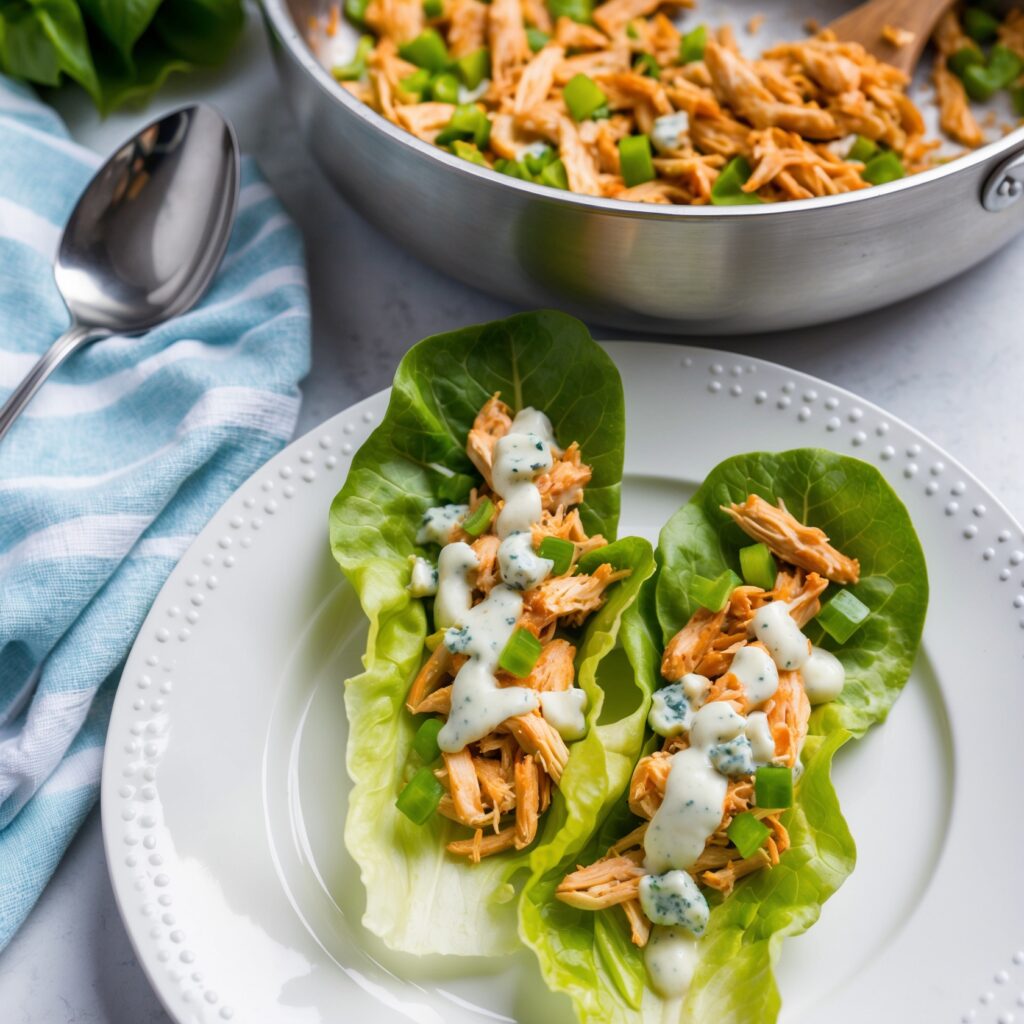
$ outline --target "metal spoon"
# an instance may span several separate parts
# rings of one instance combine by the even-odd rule
[[[181,108],[148,125],[121,147],[97,173],[80,198],[65,228],[54,267],[56,284],[71,315],[71,326],[45,353],[0,409],[0,440],[49,375],[74,352],[92,342],[116,334],[137,334],[188,310],[204,293],[222,259],[233,223],[239,187],[239,151],[232,127],[218,112],[202,103]]]

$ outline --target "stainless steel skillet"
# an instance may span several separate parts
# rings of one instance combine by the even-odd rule
[[[1024,226],[1024,127],[971,154],[920,175],[853,194],[763,207],[667,207],[628,203],[551,190],[473,166],[400,130],[338,87],[307,46],[304,27],[327,0],[262,0],[282,87],[310,149],[331,180],[358,211],[427,262],[471,284],[522,305],[555,305],[593,321],[633,330],[689,334],[723,334],[784,329],[836,319],[887,305],[942,283],[994,253]],[[713,24],[727,20],[740,27],[757,9],[772,10],[768,30],[797,39],[809,9],[823,23],[850,4],[744,0],[722,3],[703,0],[698,15]],[[772,41],[768,33],[747,44],[757,48]]]

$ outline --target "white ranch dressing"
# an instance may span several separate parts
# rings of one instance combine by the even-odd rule
[[[545,413],[532,407],[524,407],[514,418],[510,427],[510,433],[535,434],[551,446],[556,448],[554,431],[550,420]],[[544,142],[539,144],[542,150],[549,148]]]
[[[476,554],[468,544],[461,541],[447,545],[441,550],[438,561],[438,580],[434,611],[435,628],[442,629],[461,624],[472,607],[472,586],[469,575],[478,568],[479,562]]]
[[[775,755],[775,744],[766,713],[761,711],[753,711],[747,717],[745,728],[745,735],[751,745],[751,751],[755,764],[771,764]]]
[[[829,651],[813,646],[809,657],[801,669],[805,691],[811,704],[815,705],[833,700],[840,694],[845,683],[845,670],[841,661]]]
[[[438,735],[438,745],[443,752],[455,753],[486,735],[507,719],[529,713],[539,706],[538,693],[520,686],[498,687],[495,677],[498,659],[514,630],[522,609],[522,596],[502,583],[493,588],[487,598],[464,614],[462,623],[446,631],[444,642],[450,653],[468,655],[468,659],[454,678],[449,716]]]
[[[540,436],[534,433],[509,433],[497,441],[492,469],[492,481],[495,492],[503,498],[505,503],[497,521],[496,530],[498,536],[503,539],[516,532],[529,532],[532,525],[541,518],[542,504],[540,493],[533,481],[535,477],[551,468],[553,461],[549,444]]]
[[[416,536],[416,543],[421,544],[431,543],[445,546],[449,540],[452,528],[463,520],[468,513],[469,507],[465,504],[447,504],[447,505],[428,508],[422,517],[421,524]]]
[[[759,705],[774,695],[778,687],[778,670],[770,655],[762,648],[758,646],[746,645],[736,652],[729,669],[741,684],[751,705]]]
[[[811,645],[789,613],[789,605],[782,601],[774,601],[760,608],[755,614],[752,621],[753,630],[757,638],[768,650],[779,669],[790,671],[800,669],[809,658],[811,650]]]
[[[727,702],[718,701],[705,705],[694,714],[689,747],[673,755],[663,801],[646,830],[644,867],[650,874],[662,874],[673,869],[687,870],[696,862],[705,847],[707,839],[720,825],[727,786],[726,777],[716,770],[709,757],[711,748],[742,735],[745,721]]]
[[[586,731],[585,711],[587,706],[587,695],[581,688],[573,687],[562,691],[545,691],[540,693],[541,710],[544,718],[565,740],[575,740],[583,737]]]
[[[696,710],[704,704],[712,686],[711,680],[707,677],[696,673],[688,673],[680,680],[685,694],[690,704],[692,709]]]
[[[684,928],[677,926],[655,926],[644,951],[645,964],[652,986],[659,995],[671,999],[684,995],[689,987],[698,962],[698,944],[695,936]]]
[[[528,531],[518,531],[509,535],[501,542],[498,552],[499,571],[504,582],[518,590],[527,590],[542,582],[550,573],[554,564],[552,560],[540,557],[533,549],[532,533]]]
[[[434,596],[437,592],[439,577],[438,569],[430,561],[418,556],[412,556],[410,582],[407,588],[413,597],[425,597]]]

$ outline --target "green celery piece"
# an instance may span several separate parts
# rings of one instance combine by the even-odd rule
[[[362,27],[365,23],[365,18],[366,12],[369,6],[370,0],[344,0],[344,10],[346,18],[352,23],[358,27]]]
[[[690,594],[695,603],[713,612],[717,612],[725,607],[733,590],[742,584],[742,580],[729,568],[715,578],[711,579],[698,575],[692,577],[690,583]]]
[[[903,178],[906,173],[904,166],[897,155],[891,151],[883,151],[868,161],[861,175],[864,180],[874,185],[880,185]]]
[[[545,46],[550,39],[549,34],[535,27],[531,26],[526,29],[528,45],[533,53],[537,53]]]
[[[777,572],[777,566],[773,555],[768,547],[763,542],[744,547],[739,550],[739,557],[743,579],[746,584],[759,587],[766,591],[774,589]]]
[[[679,63],[683,65],[697,61],[703,60],[708,35],[706,26],[700,25],[683,36],[680,43]]]
[[[870,615],[870,608],[857,598],[853,592],[848,590],[840,590],[827,602],[822,607],[816,617],[817,624],[830,636],[839,643],[844,644],[857,632]]]
[[[337,65],[332,68],[332,76],[339,81],[349,81],[361,79],[367,72],[367,59],[375,44],[374,37],[368,35],[360,36],[353,59],[347,65]]]
[[[711,194],[711,204],[716,205],[761,205],[764,201],[755,193],[747,193],[742,190],[742,185],[750,178],[752,171],[748,162],[744,157],[736,156],[724,167],[712,185]]]
[[[585,739],[572,744],[562,784],[586,789],[565,829],[560,796],[541,822],[544,838],[526,851],[509,851],[473,866],[444,854],[444,844],[460,831],[437,815],[424,826],[414,826],[394,806],[418,722],[402,708],[408,688],[423,662],[427,620],[423,602],[408,595],[408,560],[423,511],[441,503],[439,465],[460,476],[480,477],[465,453],[465,438],[481,405],[497,391],[518,409],[528,405],[546,411],[563,446],[578,438],[594,474],[579,510],[587,533],[616,536],[625,433],[622,383],[614,364],[578,320],[557,312],[527,313],[429,338],[407,352],[398,369],[386,415],[352,459],[347,479],[330,510],[331,547],[370,621],[363,672],[345,683],[345,702],[350,728],[346,758],[353,787],[348,800],[345,841],[366,885],[365,925],[392,946],[414,954],[504,955],[520,948],[511,880],[540,862],[551,834],[562,844],[590,831],[603,806],[588,803],[597,794],[624,790],[641,746],[647,710],[642,691],[628,682],[614,652],[624,614],[655,567],[648,543],[629,537],[593,553],[632,573],[608,590],[608,599],[581,630],[573,630],[577,683],[588,696],[588,731]],[[615,708],[607,724],[600,721],[606,698]],[[581,388],[589,402],[577,401]]]
[[[490,53],[489,48],[483,47],[458,58],[455,62],[456,69],[464,85],[471,90],[477,88],[484,79],[488,78],[491,72]]]
[[[985,66],[985,56],[978,47],[974,45],[962,47],[947,58],[947,65],[952,72],[962,79],[967,68],[976,65]]]
[[[579,123],[592,117],[595,111],[607,102],[607,96],[594,80],[582,73],[578,73],[567,82],[563,90],[563,98],[573,119]]]
[[[461,139],[457,139],[452,142],[452,150],[456,156],[469,162],[485,168],[490,167],[483,155],[474,143],[465,141]]]
[[[566,169],[563,162],[559,159],[552,162],[545,166],[540,173],[537,179],[539,183],[555,188],[563,190],[569,190],[569,184]]]
[[[547,6],[553,20],[557,21],[559,17],[564,16],[581,23],[590,23],[593,7],[593,0],[547,0]]]
[[[848,152],[846,159],[857,162],[866,163],[880,152],[879,147],[876,142],[859,134]]]
[[[632,187],[653,180],[657,176],[653,163],[650,141],[647,135],[632,135],[620,139],[618,145],[620,160],[620,172],[627,187]]]
[[[761,846],[772,831],[750,812],[744,812],[735,816],[726,830],[730,840],[744,858],[752,856]]]
[[[421,68],[425,68],[435,73],[443,72],[448,66],[449,58],[446,46],[440,34],[434,28],[427,28],[412,40],[399,46],[399,55],[405,60]]]

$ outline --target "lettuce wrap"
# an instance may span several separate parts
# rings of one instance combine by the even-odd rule
[[[628,658],[614,658],[615,672],[601,673],[602,660],[615,648],[621,618],[654,568],[654,555],[647,541],[628,537],[592,552],[581,562],[609,562],[631,575],[610,587],[606,602],[574,637],[576,682],[588,697],[587,735],[571,745],[569,760],[532,849],[499,853],[475,865],[453,858],[444,848],[460,826],[437,814],[418,826],[398,812],[394,801],[409,776],[408,753],[418,723],[402,704],[424,657],[428,623],[424,602],[409,595],[410,556],[425,553],[414,540],[426,509],[464,498],[479,476],[465,451],[467,434],[481,405],[497,391],[515,411],[531,406],[548,414],[559,443],[578,442],[593,474],[579,510],[588,533],[616,536],[624,438],[624,396],[618,370],[578,321],[556,312],[537,312],[428,338],[412,348],[399,365],[385,418],[355,455],[345,484],[330,509],[331,550],[358,595],[370,625],[363,672],[344,684],[349,728],[347,768],[353,783],[345,828],[345,843],[359,866],[366,893],[364,925],[394,949],[416,954],[501,955],[518,947],[515,880],[534,871],[534,861],[560,827],[578,843],[594,829],[592,820],[579,825],[568,806],[584,790],[587,805],[610,806],[626,785],[643,737],[646,694],[634,684]],[[614,714],[606,713],[604,684],[614,687]]]
[[[864,462],[818,449],[800,449],[781,453],[755,453],[733,457],[714,468],[691,500],[670,519],[659,536],[658,572],[622,624],[638,684],[648,697],[660,684],[659,659],[666,644],[697,609],[689,594],[692,576],[712,578],[728,569],[740,573],[738,550],[752,542],[719,508],[756,493],[774,505],[780,497],[798,520],[822,528],[838,549],[860,560],[861,579],[851,590],[872,612],[845,645],[835,644],[813,619],[803,630],[814,644],[835,652],[845,667],[846,683],[839,697],[812,710],[794,805],[782,817],[792,842],[775,867],[742,878],[728,897],[712,897],[709,923],[697,946],[697,966],[685,1000],[664,1001],[647,982],[642,950],[632,944],[626,918],[617,908],[593,913],[572,908],[552,896],[561,878],[577,864],[590,864],[639,823],[621,799],[595,835],[581,847],[567,847],[560,862],[541,865],[525,886],[519,909],[521,938],[534,949],[549,987],[570,995],[580,1021],[700,1024],[769,1024],[777,1019],[781,1001],[772,972],[784,936],[803,933],[818,917],[822,905],[854,869],[855,847],[830,779],[831,759],[842,745],[884,720],[909,675],[923,626],[929,590],[923,553],[906,509],[878,471]],[[652,736],[644,751],[654,750],[660,737]]]

